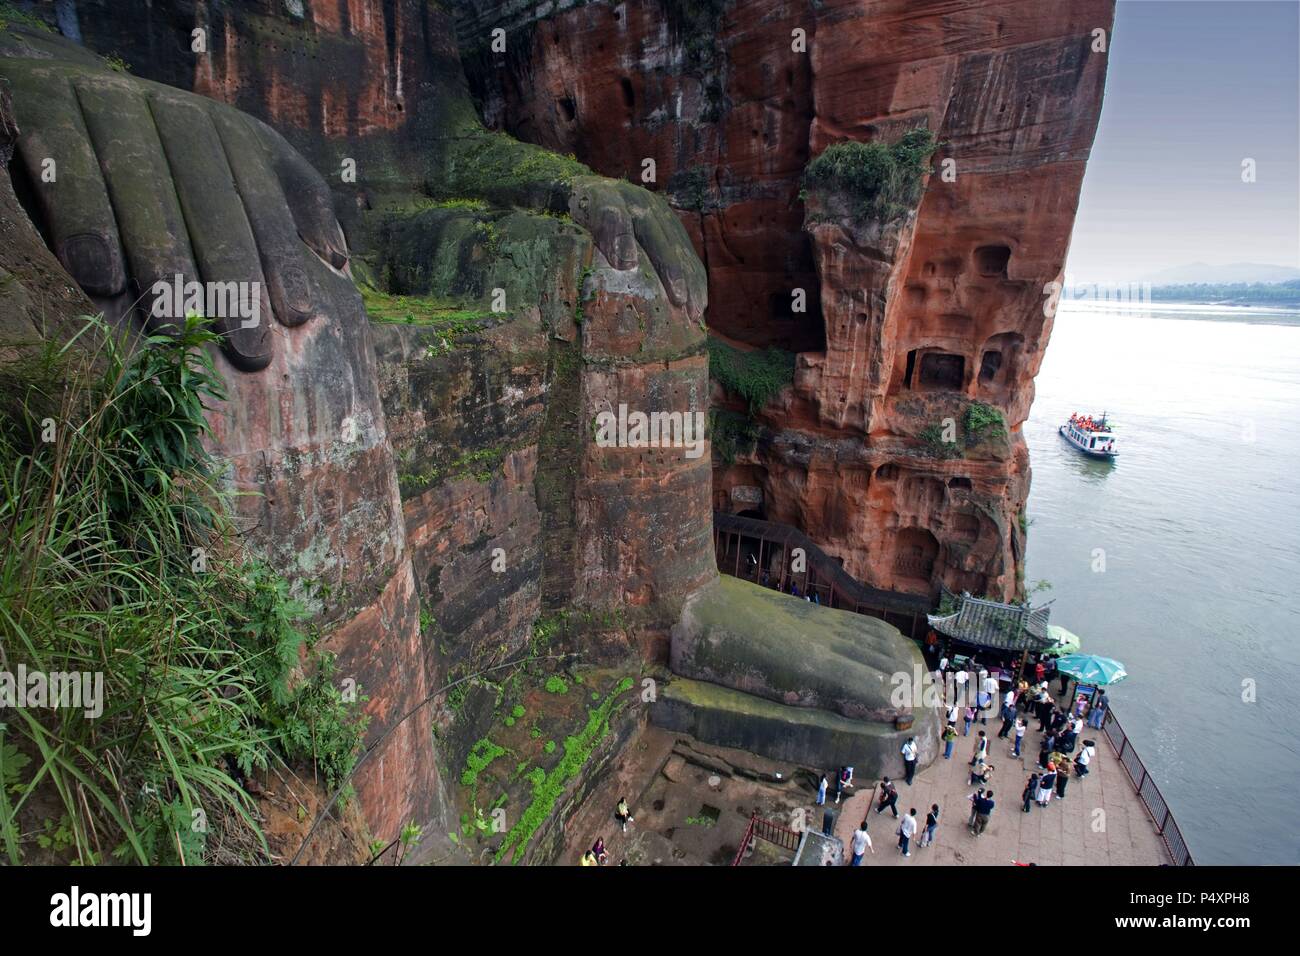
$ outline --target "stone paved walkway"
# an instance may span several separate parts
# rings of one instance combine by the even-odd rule
[[[1147,866],[1170,862],[1164,846],[1108,740],[1100,730],[1086,733],[1097,742],[1097,754],[1087,779],[1070,778],[1066,799],[1022,813],[1020,795],[1036,761],[1040,736],[1031,721],[1023,759],[1010,757],[1011,742],[995,739],[1001,720],[989,720],[996,808],[986,832],[978,838],[969,833],[969,767],[978,723],[969,737],[958,737],[951,760],[940,760],[918,774],[911,788],[898,779],[900,812],[916,806],[921,824],[931,803],[940,803],[942,814],[934,846],[920,849],[914,840],[911,858],[903,858],[897,848],[896,823],[889,812],[868,814],[875,852],[864,859],[866,866],[1009,865],[1014,861],[1040,865]],[[573,866],[598,835],[604,837],[613,863],[625,858],[634,865],[719,865],[731,861],[752,809],[771,821],[789,821],[796,808],[808,807],[807,824],[820,829],[822,814],[809,787],[792,784],[793,767],[753,757],[744,761],[756,767],[781,770],[787,782],[783,786],[714,773],[669,756],[681,735],[650,727],[637,736],[565,827],[571,843],[559,862]],[[859,777],[855,791],[840,807],[835,831],[848,849],[853,831],[870,806],[876,781]],[[613,822],[612,809],[620,796],[628,796],[637,820],[625,835]],[[717,827],[702,828],[688,821],[698,817],[703,803],[722,810]],[[782,865],[793,855],[782,850],[751,861]],[[705,746],[699,748],[734,761],[747,757],[743,752]]]
[[[989,762],[996,769],[989,786],[994,792],[995,808],[986,831],[977,838],[967,828],[970,811],[969,763],[980,724],[975,724],[969,737],[958,737],[951,760],[938,759],[934,765],[918,773],[911,787],[896,779],[900,815],[915,806],[920,828],[932,803],[940,804],[941,815],[933,847],[919,848],[913,839],[910,858],[903,858],[897,846],[896,823],[888,809],[878,815],[869,805],[877,781],[859,780],[859,791],[845,803],[836,825],[836,833],[849,847],[852,833],[868,808],[874,854],[867,853],[863,866],[1008,865],[1014,861],[1044,865],[1079,865],[1102,866],[1159,865],[1170,860],[1154,825],[1104,734],[1094,730],[1087,734],[1097,741],[1097,754],[1087,778],[1070,777],[1064,802],[1054,797],[1046,809],[1031,803],[1031,813],[1022,812],[1021,796],[1028,775],[1035,771],[1040,734],[1035,732],[1036,722],[1031,723],[1021,758],[1011,757],[1011,741],[995,739],[1002,721],[991,719],[986,730],[991,740]]]

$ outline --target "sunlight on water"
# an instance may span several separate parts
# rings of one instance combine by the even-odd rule
[[[1300,782],[1300,762],[1289,699],[1300,681],[1300,426],[1300,314],[1215,307],[1143,307],[1151,317],[1099,312],[1063,303],[1037,384],[1037,397],[1024,429],[1033,467],[1026,579],[1047,579],[1054,587],[1037,599],[1055,599],[1052,620],[1084,636],[1084,650],[1122,659],[1132,676],[1114,690],[1116,713],[1165,795],[1199,863],[1300,863],[1300,842],[1292,812]],[[1091,460],[1072,449],[1055,431],[1072,411],[1109,414],[1122,455],[1114,462]],[[1243,680],[1257,684],[1257,703],[1243,703]],[[1094,549],[1104,550],[1105,572],[1093,572]]]

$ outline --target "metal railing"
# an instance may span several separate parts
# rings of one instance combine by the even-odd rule
[[[759,838],[793,852],[797,851],[801,837],[800,833],[769,820],[759,817],[758,812],[754,810],[731,866],[740,866],[749,847],[754,839]]]
[[[714,511],[715,552],[720,572],[786,593],[796,585],[801,595],[816,596],[817,603],[882,619],[914,639],[923,638],[927,626],[926,615],[932,608],[932,601],[926,596],[883,590],[856,580],[804,533],[793,526]],[[797,548],[803,550],[806,559],[802,571],[794,571],[787,556]]]
[[[1166,801],[1114,714],[1113,707],[1108,707],[1102,725],[1102,729],[1135,788],[1136,792],[1155,823],[1159,834],[1175,865],[1182,866],[1194,865],[1190,851]]]

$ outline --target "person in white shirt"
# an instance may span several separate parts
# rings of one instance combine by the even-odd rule
[[[912,784],[916,769],[918,757],[918,749],[915,737],[910,737],[904,744],[901,749],[901,753],[903,757],[905,765],[905,783],[910,786]]]
[[[851,866],[860,866],[864,854],[868,849],[874,854],[871,839],[867,831],[867,820],[864,819],[857,830],[853,833],[851,845],[852,849],[852,855]]]
[[[1095,748],[1085,741],[1078,754],[1075,759],[1075,766],[1076,776],[1081,777],[1085,777],[1089,772],[1091,759],[1095,756]]]
[[[910,841],[917,831],[918,827],[916,816],[917,812],[916,808],[911,808],[908,814],[903,817],[900,823],[899,836],[899,847],[904,857],[910,857]]]

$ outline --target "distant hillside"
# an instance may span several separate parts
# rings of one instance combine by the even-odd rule
[[[1300,308],[1300,278],[1282,282],[1228,283],[1211,283],[1207,282],[1176,284],[1153,285],[1150,292],[1152,301],[1165,302],[1207,303],[1246,306],[1261,306],[1279,308]]]
[[[1220,265],[1211,265],[1199,262],[1173,267],[1150,274],[1146,279],[1154,286],[1164,286],[1206,284],[1213,285],[1279,283],[1300,279],[1300,269],[1283,265],[1251,263],[1235,263]]]

